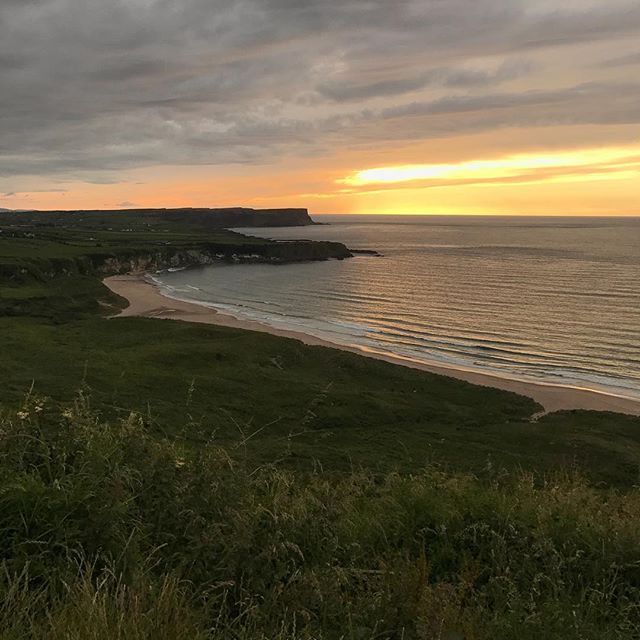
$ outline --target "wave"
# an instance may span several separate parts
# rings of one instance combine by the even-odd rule
[[[493,349],[482,345],[464,352],[459,349],[459,343],[453,338],[451,342],[430,340],[423,340],[419,343],[394,343],[387,340],[389,334],[379,331],[364,323],[332,319],[324,319],[259,311],[246,304],[231,304],[195,299],[174,287],[162,283],[163,292],[169,297],[211,308],[240,320],[250,320],[278,329],[306,333],[320,339],[340,345],[360,348],[383,355],[403,358],[410,361],[427,365],[432,364],[486,373],[529,382],[559,385],[607,393],[617,396],[640,399],[640,379],[631,379],[604,373],[597,373],[587,367],[563,367],[561,361],[542,358],[537,362],[516,357],[519,352],[510,352],[514,357],[502,357],[490,353]]]
[[[305,229],[311,239],[339,240],[350,246],[379,249],[386,257],[382,260],[355,260],[280,266],[276,269],[252,265],[160,274],[166,294],[210,306],[231,315],[279,328],[304,332],[329,341],[420,362],[453,366],[518,379],[569,386],[640,398],[640,264],[637,258],[637,225],[582,226],[515,225],[497,220],[488,226],[475,221],[440,221],[436,224],[385,223],[345,224]],[[254,233],[285,239],[301,230],[269,229]]]

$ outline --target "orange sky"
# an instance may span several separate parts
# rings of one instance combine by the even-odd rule
[[[598,215],[640,215],[640,4],[627,0],[567,0],[561,6],[550,0],[451,0],[439,3],[410,0],[302,4],[286,0],[250,0],[212,5],[196,0],[183,0],[179,12],[159,0],[132,0],[128,2],[41,0],[37,3],[0,3],[0,208],[59,209],[206,206],[307,207],[311,213]]]
[[[537,149],[483,156],[473,149],[468,157],[462,154],[437,160],[434,153],[416,154],[416,150],[407,150],[403,156],[408,164],[383,164],[384,157],[358,159],[353,152],[327,160],[299,161],[294,168],[288,161],[256,167],[160,166],[131,170],[125,181],[102,184],[59,181],[57,191],[27,191],[4,198],[3,206],[46,209],[207,206],[243,205],[256,207],[305,206],[313,213],[382,214],[500,214],[545,215],[637,215],[640,192],[640,149],[639,145],[558,149]],[[416,163],[421,158],[430,158],[430,164]],[[33,181],[34,188],[40,186],[38,179]]]

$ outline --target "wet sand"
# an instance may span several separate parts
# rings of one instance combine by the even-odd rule
[[[640,415],[640,401],[597,392],[556,385],[527,382],[435,364],[420,363],[398,357],[374,353],[355,346],[345,346],[329,342],[305,333],[279,329],[250,320],[241,320],[197,304],[172,299],[161,294],[157,287],[145,280],[144,275],[124,275],[106,278],[104,282],[112,291],[129,301],[129,306],[120,313],[119,317],[136,316],[204,323],[268,333],[301,341],[305,344],[335,348],[409,367],[466,381],[478,385],[498,388],[531,397],[544,407],[546,412],[576,409],[607,411],[636,415]]]

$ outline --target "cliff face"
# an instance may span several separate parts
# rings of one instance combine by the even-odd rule
[[[94,268],[101,276],[109,275],[160,270],[164,269],[206,265],[222,262],[283,264],[295,262],[318,261],[332,259],[344,259],[353,256],[343,244],[331,242],[295,242],[276,242],[269,244],[244,244],[236,246],[225,244],[216,245],[212,244],[190,249],[175,249],[167,248],[159,251],[113,256],[96,256],[92,258]]]
[[[234,227],[267,227],[290,226],[305,226],[314,224],[308,213],[308,209],[298,208],[268,209],[258,210],[247,208],[234,208],[232,209],[207,209],[167,210],[162,213],[162,218],[178,222],[187,215],[192,223],[204,226],[229,228]]]
[[[0,281],[16,282],[30,280],[48,280],[60,275],[76,274],[105,276],[133,272],[139,272],[213,264],[218,262],[245,263],[249,262],[275,264],[348,258],[353,256],[343,244],[331,242],[284,241],[264,243],[205,243],[190,248],[166,246],[139,250],[122,250],[112,253],[91,253],[82,256],[66,258],[35,258],[9,265],[0,265]]]

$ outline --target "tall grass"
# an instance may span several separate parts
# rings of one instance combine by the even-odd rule
[[[624,493],[592,487],[577,476],[565,475],[538,482],[528,475],[497,476],[492,480],[442,473],[432,467],[417,475],[374,476],[363,471],[335,474],[293,472],[273,466],[253,467],[211,443],[194,452],[150,434],[140,416],[134,414],[119,422],[104,424],[81,392],[71,406],[60,409],[45,399],[29,396],[20,411],[5,414],[0,421],[0,637],[69,639],[234,638],[243,639],[506,638],[640,638],[640,494],[636,489]]]

